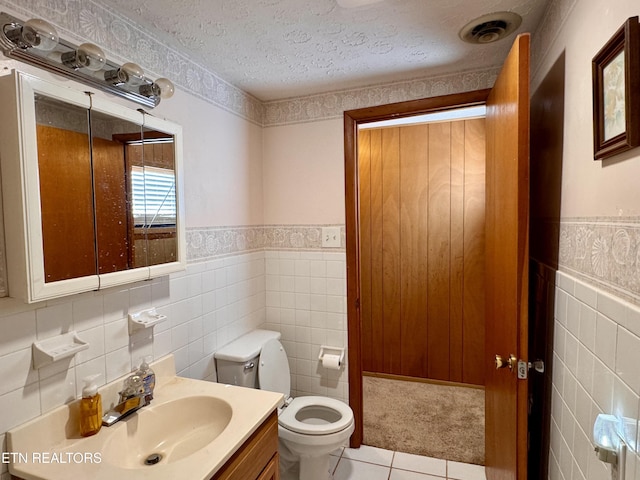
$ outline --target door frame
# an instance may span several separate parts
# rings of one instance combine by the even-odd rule
[[[352,110],[344,112],[345,189],[346,264],[347,268],[347,310],[349,403],[354,413],[355,430],[350,439],[350,446],[355,449],[361,446],[363,438],[363,401],[360,303],[360,256],[359,219],[358,138],[358,126],[376,121],[400,118],[486,104],[491,88],[475,91],[441,96]]]

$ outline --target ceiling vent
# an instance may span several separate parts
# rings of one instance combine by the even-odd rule
[[[482,16],[468,23],[459,33],[460,38],[466,42],[474,44],[484,44],[491,43],[506,37],[512,33],[520,26],[522,19],[519,15],[511,12],[498,12]]]

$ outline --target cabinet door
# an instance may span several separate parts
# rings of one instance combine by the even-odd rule
[[[262,479],[271,464],[275,460],[276,470],[278,467],[278,435],[277,412],[274,411],[270,416],[249,438],[233,455],[225,464],[210,480],[245,480]],[[265,479],[273,478],[266,475]]]
[[[186,264],[182,193],[182,132],[179,126],[94,96],[17,72],[0,77],[0,100],[4,114],[0,119],[0,154],[9,295],[29,303],[146,279],[184,269]],[[145,194],[154,191],[155,198]]]
[[[279,469],[279,455],[280,454],[276,453],[260,475],[257,480],[280,480]]]
[[[150,268],[151,277],[167,274],[185,268],[186,260],[182,171],[182,130],[180,126],[145,114],[143,133],[143,169],[139,173],[144,185],[144,217],[137,221],[136,234],[145,242],[147,264]]]
[[[31,302],[39,301],[98,288],[99,282],[95,266],[95,245],[88,118],[89,100],[86,94],[57,86],[26,75],[15,74],[1,78],[0,101],[5,112],[1,121],[0,136],[8,279],[10,295]]]

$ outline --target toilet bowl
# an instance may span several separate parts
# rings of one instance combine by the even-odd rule
[[[287,357],[283,347],[277,339],[270,339],[263,346],[261,351],[258,372],[260,389],[281,392],[285,398],[284,406],[280,409],[278,417],[280,441],[295,455],[300,457],[300,480],[327,480],[329,476],[329,454],[344,443],[354,431],[353,412],[347,404],[338,400],[320,396],[306,396],[293,399],[290,395],[290,371]]]
[[[335,399],[319,396],[304,396],[293,399],[290,395],[290,371],[287,357],[283,345],[278,341],[279,333],[262,330],[256,330],[224,347],[215,354],[219,382],[237,384],[240,378],[246,385],[282,393],[285,399],[283,405],[278,412],[278,429],[282,461],[281,466],[287,469],[290,458],[299,461],[299,480],[326,480],[330,478],[329,469],[329,454],[346,442],[354,430],[353,412],[347,404]],[[257,360],[257,382],[247,376],[247,370],[254,371]],[[234,373],[231,363],[235,363],[237,367]],[[257,344],[261,349],[256,353]]]

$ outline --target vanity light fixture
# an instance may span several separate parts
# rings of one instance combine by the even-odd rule
[[[92,43],[84,43],[78,46],[59,38],[55,28],[46,21],[39,19],[32,19],[25,22],[3,12],[0,15],[0,49],[7,56],[123,97],[151,108],[158,105],[162,99],[170,98],[174,92],[175,88],[172,82],[164,77],[154,81],[146,77],[142,68],[133,62],[120,65],[107,59],[102,49]]]

